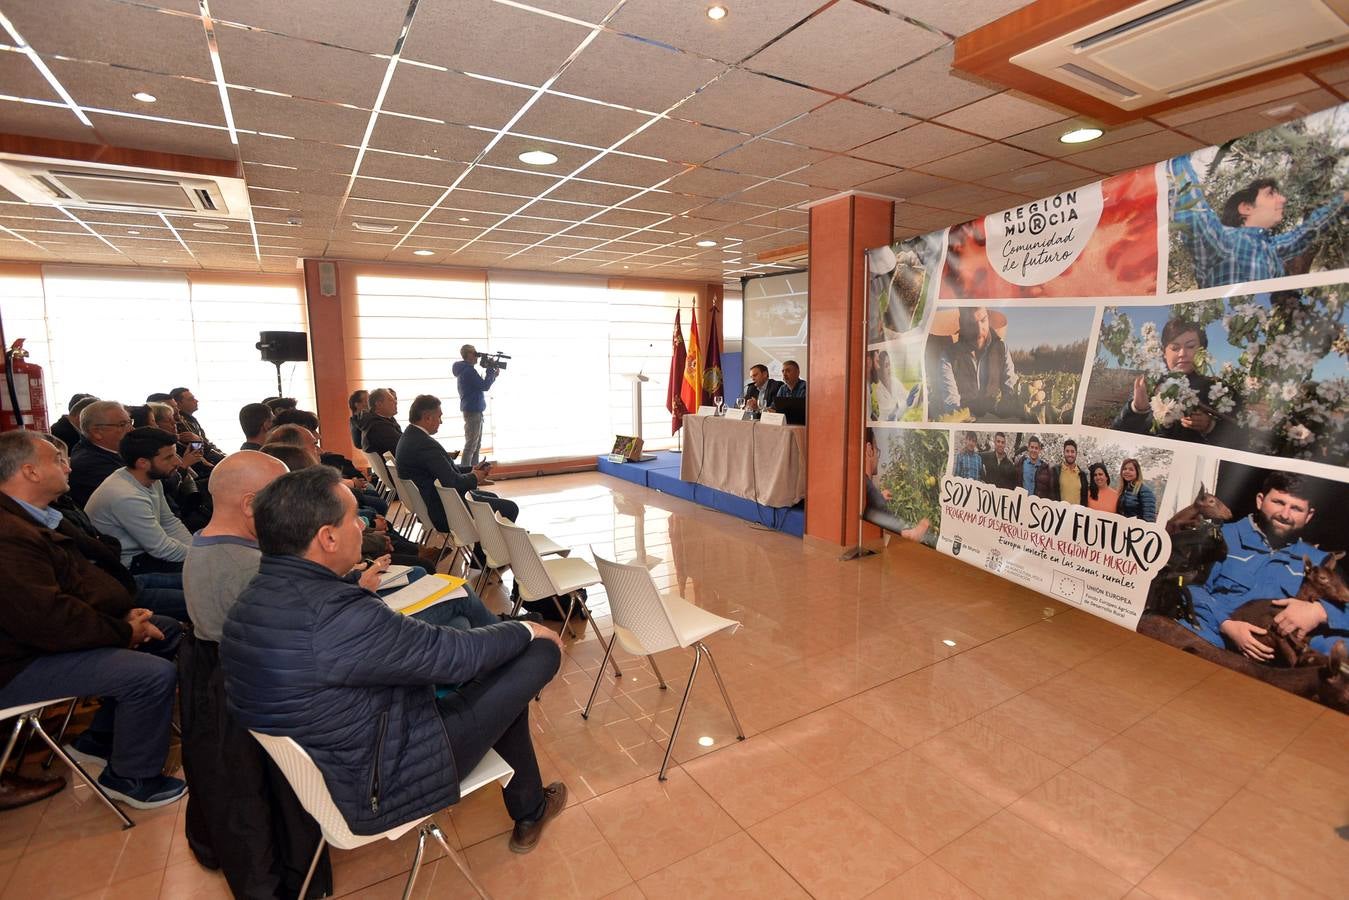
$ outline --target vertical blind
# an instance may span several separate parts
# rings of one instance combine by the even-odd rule
[[[462,424],[455,381],[449,372],[462,344],[471,343],[480,351],[501,351],[513,357],[489,393],[482,455],[513,462],[590,455],[609,449],[615,434],[633,434],[630,376],[641,372],[652,379],[643,386],[644,431],[648,448],[674,446],[664,406],[674,311],[682,305],[686,321],[695,293],[611,289],[603,278],[509,272],[468,273],[440,270],[434,275],[358,275],[355,280],[356,319],[348,355],[357,381],[365,388],[392,387],[398,391],[402,415],[416,394],[430,393],[440,397],[445,416],[438,438],[448,450],[462,447]]]
[[[302,281],[297,277],[228,276],[214,273],[199,277],[176,272],[44,266],[39,276],[0,275],[7,339],[26,337],[32,361],[44,367],[50,419],[63,415],[70,396],[81,391],[134,406],[145,402],[146,395],[180,386],[191,388],[201,404],[197,417],[213,441],[228,451],[243,441],[237,418],[240,406],[276,394],[276,369],[261,361],[256,345],[259,330],[307,331]],[[284,392],[312,410],[315,398],[309,367],[303,364],[285,364],[282,371]]]

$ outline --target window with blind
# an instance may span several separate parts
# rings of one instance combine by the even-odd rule
[[[354,377],[366,388],[385,386],[399,391],[401,421],[414,395],[428,392],[441,398],[445,416],[438,439],[448,450],[462,447],[463,426],[455,381],[450,371],[462,344],[471,343],[480,351],[501,351],[512,357],[490,392],[483,437],[483,456],[512,462],[592,455],[610,448],[614,434],[633,434],[631,376],[642,373],[651,379],[643,385],[644,432],[649,449],[673,446],[665,403],[672,323],[676,306],[683,305],[686,319],[695,294],[610,289],[604,279],[510,272],[462,273],[442,269],[433,276],[364,274],[355,277],[355,325],[349,352]]]
[[[26,337],[33,361],[44,367],[52,420],[65,412],[68,398],[81,391],[132,405],[142,404],[148,394],[183,386],[191,388],[201,404],[196,415],[212,440],[228,452],[242,441],[237,418],[240,407],[276,393],[276,369],[261,360],[256,347],[259,330],[307,331],[302,280],[298,278],[76,267],[43,266],[40,277],[4,277],[3,287],[18,287],[18,294],[5,294],[6,338]],[[314,408],[314,391],[308,365],[284,364],[282,371],[284,393],[297,399],[302,408]]]

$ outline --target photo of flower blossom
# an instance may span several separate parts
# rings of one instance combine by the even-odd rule
[[[1345,427],[1349,409],[1349,341],[1345,321],[1346,285],[1330,285],[1302,290],[1240,296],[1145,307],[1106,307],[1084,410],[1084,424],[1228,448],[1343,465],[1349,460],[1349,439]]]

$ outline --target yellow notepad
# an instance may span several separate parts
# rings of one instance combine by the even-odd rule
[[[433,574],[421,579],[389,595],[382,598],[392,609],[405,615],[412,615],[442,602],[467,596],[466,579],[446,574]]]

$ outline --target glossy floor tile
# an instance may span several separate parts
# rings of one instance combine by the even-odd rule
[[[738,633],[709,639],[747,739],[740,741],[708,665],[700,667],[664,783],[656,779],[692,663],[692,653],[675,649],[655,656],[666,690],[646,661],[615,651],[622,677],[600,671],[602,635],[613,633],[603,588],[589,592],[594,621],[579,627],[557,676],[530,712],[544,780],[566,780],[570,803],[531,855],[512,854],[499,789],[483,788],[436,818],[493,897],[642,898],[1039,898],[1334,897],[1349,883],[1349,774],[1349,719],[1180,653],[931,551],[897,540],[878,556],[842,563],[836,553],[615,479],[589,473],[497,483],[496,491],[521,503],[521,524],[575,548],[578,555],[645,561],[659,587],[743,624]],[[138,826],[124,833],[84,787],[73,786],[41,804],[0,814],[0,897],[228,898],[224,878],[197,865],[182,835],[184,806],[131,814]],[[336,895],[366,898],[402,897],[413,846],[406,840],[333,854]],[[418,875],[416,898],[475,896],[454,862],[432,846]],[[508,594],[494,585],[486,600],[504,610]],[[580,716],[599,676],[589,719]]]

